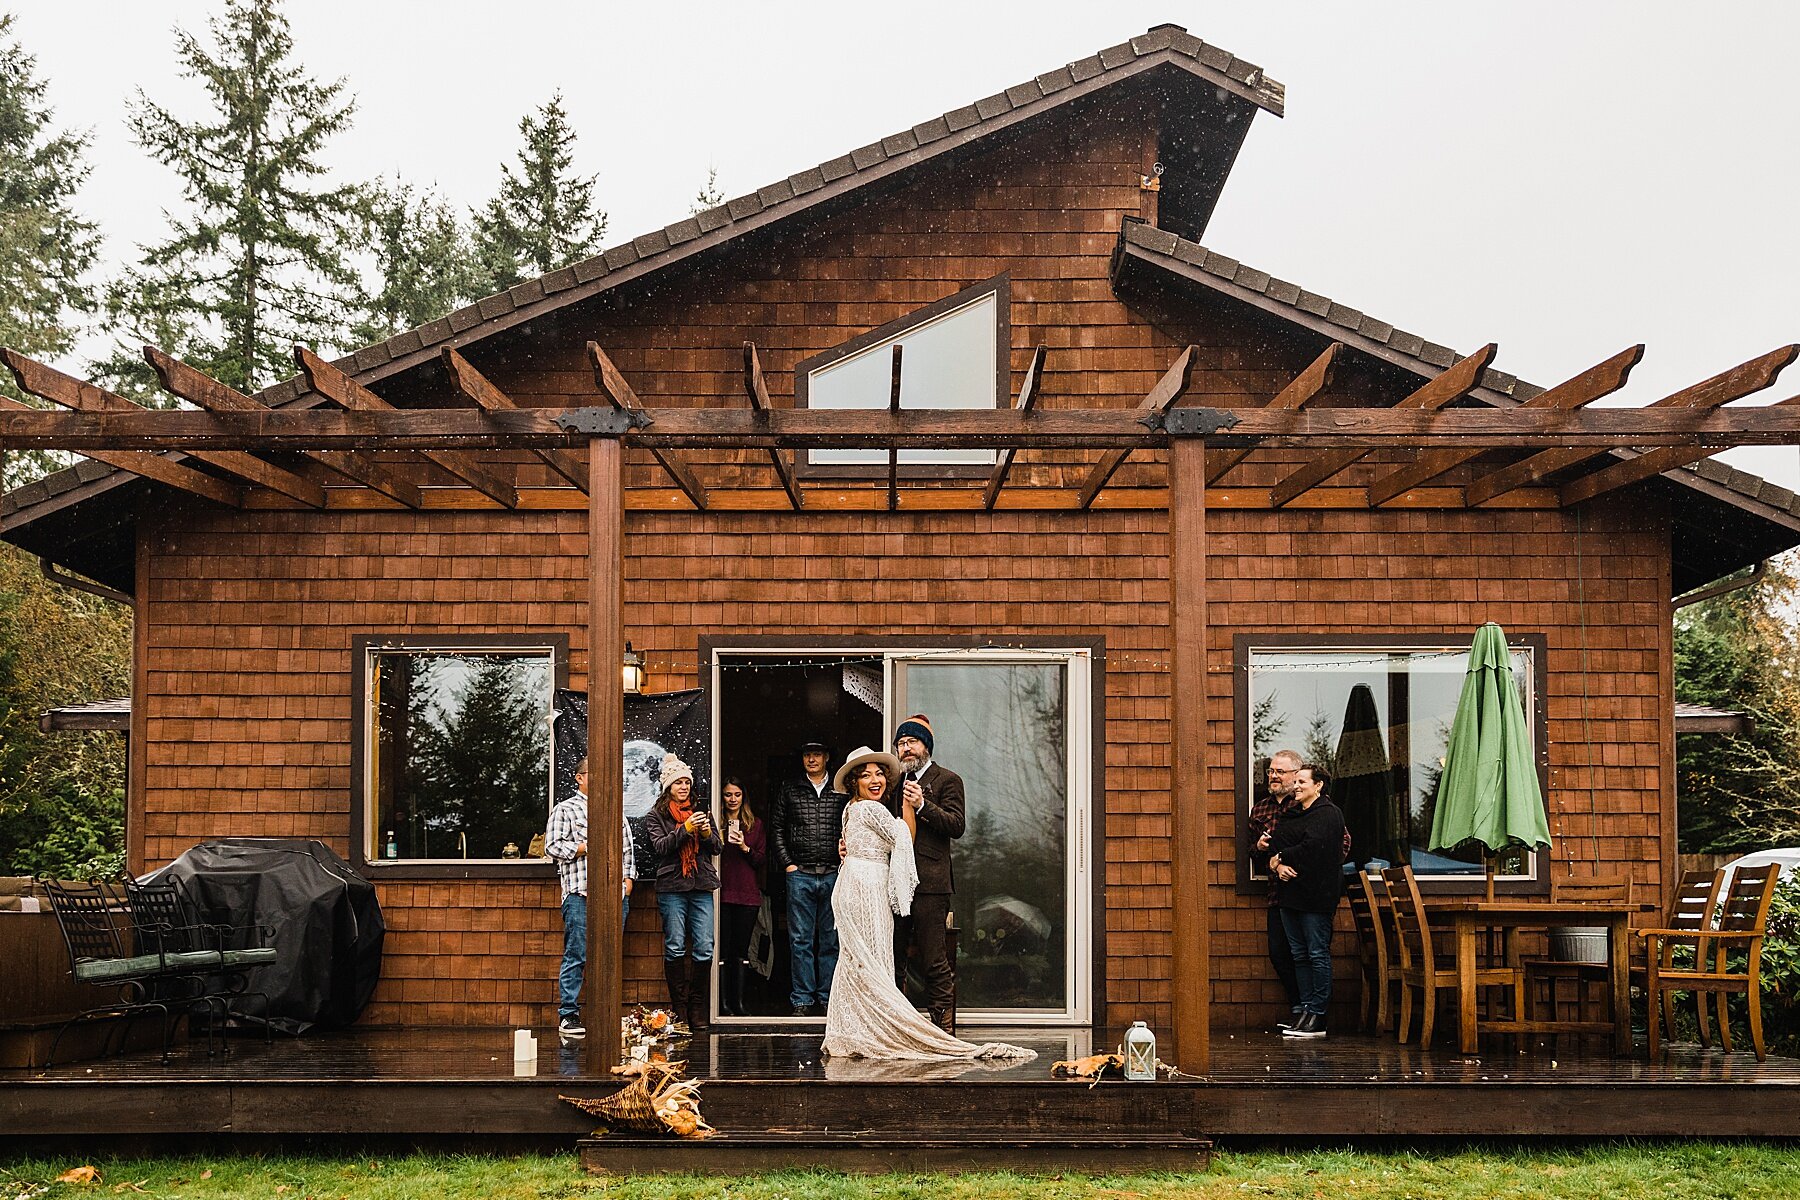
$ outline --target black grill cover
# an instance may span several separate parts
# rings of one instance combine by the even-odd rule
[[[235,927],[268,926],[279,958],[251,975],[249,990],[268,994],[270,1019],[276,1029],[297,1034],[314,1027],[329,1029],[350,1025],[368,1003],[379,979],[385,927],[374,887],[322,842],[306,839],[227,838],[202,842],[150,877],[180,877],[206,921]],[[261,1006],[251,1003],[249,1013],[258,1015]]]

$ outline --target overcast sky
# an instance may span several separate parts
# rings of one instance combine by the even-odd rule
[[[1792,84],[1800,5],[1785,3],[1211,3],[911,3],[896,11],[848,4],[732,4],[289,0],[299,58],[319,77],[345,77],[360,107],[355,127],[329,149],[330,162],[346,179],[398,173],[468,207],[484,201],[519,142],[517,120],[560,88],[579,135],[577,167],[597,175],[611,244],[682,218],[711,166],[732,197],[1169,21],[1258,65],[1288,87],[1286,119],[1259,114],[1206,238],[1212,248],[1463,352],[1498,341],[1496,366],[1548,386],[1640,340],[1649,347],[1625,396],[1645,403],[1799,336],[1800,89]],[[171,175],[132,145],[122,115],[136,88],[179,112],[200,112],[198,87],[175,76],[172,28],[201,29],[218,4],[183,0],[9,0],[61,124],[91,130],[93,172],[81,204],[105,229],[111,262],[161,234],[161,209],[179,198]],[[1794,449],[1735,452],[1732,462],[1800,485]],[[1800,367],[1764,399],[1800,392]]]

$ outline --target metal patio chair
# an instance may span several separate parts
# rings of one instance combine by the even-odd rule
[[[271,932],[265,927],[244,930],[203,921],[180,877],[171,876],[155,881],[141,881],[127,877],[123,881],[140,950],[149,950],[163,955],[170,968],[165,976],[174,986],[193,989],[185,1000],[205,1005],[208,1011],[208,1054],[213,1053],[213,1037],[235,1013],[237,1002],[251,996],[261,997],[266,1041],[273,1039],[268,1017],[270,1002],[266,993],[247,990],[250,971],[276,961],[276,949],[265,945],[239,946],[233,943],[249,940],[267,942]]]
[[[122,928],[126,916],[115,893],[101,881],[72,882],[45,880],[39,882],[50,901],[69,955],[71,973],[77,981],[117,991],[117,1000],[79,1013],[63,1024],[53,1039],[43,1066],[50,1067],[63,1036],[78,1023],[105,1017],[121,1019],[120,1052],[125,1048],[132,1023],[142,1014],[160,1013],[162,1028],[162,1063],[169,1063],[173,1010],[168,1002],[152,994],[152,983],[164,975],[167,965],[162,954],[132,954]],[[107,1052],[112,1036],[110,1029],[102,1040],[102,1053]]]

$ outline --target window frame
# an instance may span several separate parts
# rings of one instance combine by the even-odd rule
[[[1251,858],[1249,799],[1254,793],[1254,756],[1251,741],[1250,661],[1252,652],[1320,650],[1373,651],[1469,650],[1473,633],[1435,634],[1340,634],[1240,633],[1233,636],[1233,758],[1232,795],[1236,851],[1236,893],[1267,896],[1268,879],[1256,876]],[[1529,649],[1532,657],[1532,701],[1529,719],[1534,744],[1533,755],[1547,816],[1552,816],[1549,782],[1547,719],[1547,637],[1542,633],[1507,633],[1508,649]],[[1496,877],[1495,894],[1540,895],[1550,892],[1549,862],[1545,851],[1532,851],[1532,874],[1525,877]],[[1468,875],[1421,875],[1417,877],[1421,893],[1452,895],[1485,893],[1486,883],[1483,873]]]
[[[369,742],[375,728],[369,718],[369,667],[374,651],[423,651],[466,652],[485,649],[504,652],[526,650],[547,652],[551,658],[553,692],[567,689],[570,638],[566,633],[530,634],[363,634],[352,635],[351,738],[351,794],[348,862],[359,870],[372,872],[371,878],[420,879],[544,878],[554,876],[554,864],[547,859],[479,859],[387,860],[367,853],[372,817],[368,806],[376,800],[368,788]],[[555,775],[555,745],[551,738],[549,774],[552,788]]]
[[[810,376],[816,372],[929,323],[990,293],[996,297],[995,332],[995,408],[1007,408],[1012,402],[1010,270],[995,275],[797,363],[794,369],[795,406],[804,409],[810,407]],[[885,479],[889,468],[883,464],[814,463],[808,450],[795,455],[795,470],[799,477],[819,479]],[[967,463],[900,463],[897,477],[912,479],[962,479],[985,478],[992,473],[993,464]]]

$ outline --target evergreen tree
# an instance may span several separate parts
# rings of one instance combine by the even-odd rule
[[[1730,853],[1800,842],[1800,632],[1791,621],[1799,585],[1791,559],[1775,562],[1759,584],[1680,610],[1675,627],[1676,698],[1684,702],[1745,711],[1755,724],[1748,736],[1693,735],[1677,740],[1680,850],[1690,853]]]
[[[476,247],[490,291],[499,291],[588,257],[599,251],[606,226],[606,213],[595,210],[593,194],[596,176],[579,177],[572,170],[575,137],[558,92],[549,102],[522,119],[519,127],[525,143],[518,155],[517,172],[503,165],[499,193],[474,215]]]
[[[696,195],[690,207],[690,215],[697,215],[725,203],[725,197],[718,184],[718,173],[716,167],[709,167],[707,182]]]
[[[224,382],[248,392],[291,373],[292,344],[341,345],[359,282],[347,258],[366,205],[355,187],[321,187],[321,152],[331,136],[349,127],[355,107],[342,80],[319,84],[294,59],[294,43],[278,0],[226,0],[223,15],[210,21],[211,43],[178,29],[177,54],[185,75],[202,81],[214,111],[204,118],[185,121],[139,92],[128,121],[140,145],[181,178],[187,213],[169,215],[170,238],[145,250],[141,262],[107,293],[108,312],[120,336],[120,351],[102,370],[121,386],[143,394],[147,373],[137,347],[148,341],[182,355]]]
[[[0,13],[0,344],[39,358],[62,356],[73,348],[80,315],[93,309],[93,298],[84,280],[97,255],[100,240],[94,224],[78,216],[73,207],[75,193],[87,175],[88,136],[51,130],[52,113],[45,104],[45,84],[35,77],[35,61],[12,36],[13,15]],[[0,490],[7,490],[62,465],[61,457],[44,452],[21,452],[0,456]],[[13,388],[10,375],[0,371],[0,394],[36,403]]]
[[[356,345],[377,342],[430,322],[482,295],[483,274],[478,270],[471,241],[455,210],[432,192],[418,190],[397,180],[377,186],[371,195],[366,250],[372,260],[374,287],[363,303],[364,312],[351,330]]]

